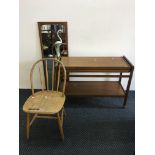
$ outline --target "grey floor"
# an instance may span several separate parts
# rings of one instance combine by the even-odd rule
[[[119,98],[112,98],[90,97],[68,97],[65,104],[67,115],[64,121],[64,128],[65,138],[64,142],[61,141],[56,121],[54,120],[39,119],[35,121],[31,129],[30,140],[26,142],[25,131],[25,122],[26,116],[24,112],[22,111],[22,107],[27,97],[31,94],[31,90],[20,90],[19,98],[20,104],[20,111],[19,115],[20,119],[19,130],[20,128],[19,137],[20,138],[19,151],[20,155],[49,155],[53,154],[80,155],[84,154],[89,155],[93,154],[110,155],[133,155],[135,148],[135,92],[133,91],[129,92],[128,105],[126,109],[121,108],[123,100]]]

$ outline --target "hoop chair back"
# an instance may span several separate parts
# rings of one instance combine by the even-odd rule
[[[34,95],[34,71],[38,68],[40,83],[41,83],[41,87],[42,91],[50,91],[50,87],[51,89],[51,91],[62,92],[62,95],[64,95],[66,83],[66,70],[63,63],[60,61],[54,58],[44,58],[39,60],[34,63],[31,69],[30,76],[31,87],[32,91],[32,95]],[[51,87],[50,85],[51,83]]]

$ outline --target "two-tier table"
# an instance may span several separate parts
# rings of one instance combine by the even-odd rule
[[[123,107],[126,107],[127,100],[131,82],[133,73],[134,67],[130,61],[124,56],[122,57],[64,57],[63,56],[62,61],[66,68],[67,74],[67,76],[66,95],[77,96],[93,96],[114,97],[123,97],[124,99]],[[98,77],[103,78],[101,77],[108,78],[114,78],[118,80],[114,81],[109,80],[105,81],[72,81],[71,82],[70,77]],[[124,89],[121,83],[122,78],[127,78],[128,80],[126,89]],[[79,74],[81,73],[85,72],[83,73],[88,73],[90,74]],[[93,74],[95,73],[103,73],[101,74]],[[78,74],[72,74],[74,73],[80,73]]]

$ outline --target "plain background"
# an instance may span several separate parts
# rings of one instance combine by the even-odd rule
[[[19,33],[20,37],[19,48],[19,88],[30,88],[30,81],[29,79],[30,69],[33,63],[37,60],[41,58],[40,42],[37,24],[38,21],[68,21],[68,36],[69,52],[69,56],[121,56],[125,55],[133,64],[135,63],[134,56],[135,51],[134,42],[134,0],[95,0],[97,1],[89,0],[80,0],[76,1],[70,0],[61,0],[57,1],[53,0],[20,0],[20,6]],[[135,90],[135,78],[133,75],[131,86],[131,90]],[[103,80],[102,78],[96,79],[88,78],[87,80]],[[123,81],[123,86],[126,86],[126,80]],[[37,80],[35,86],[38,87]]]

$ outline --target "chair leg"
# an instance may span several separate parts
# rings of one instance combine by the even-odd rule
[[[61,123],[59,112],[57,114],[57,119],[59,128],[62,141],[64,141],[64,135],[62,125],[62,121]]]
[[[27,141],[29,138],[30,126],[30,114],[28,112],[27,114],[26,127],[26,131]]]
[[[63,121],[64,113],[64,109],[62,109],[61,112],[61,118],[62,128],[63,126]]]

